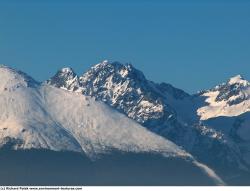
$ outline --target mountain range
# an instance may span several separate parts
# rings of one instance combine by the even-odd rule
[[[92,67],[80,77],[70,68],[63,68],[45,82],[38,82],[24,73],[5,66],[0,66],[0,122],[0,141],[1,153],[10,153],[8,157],[19,157],[26,154],[15,154],[21,152],[40,152],[45,153],[49,152],[62,153],[78,153],[91,163],[91,168],[87,170],[95,173],[91,174],[92,179],[88,182],[86,177],[82,179],[76,184],[88,184],[143,185],[147,183],[151,185],[249,185],[250,171],[250,83],[239,75],[231,78],[226,82],[208,90],[192,95],[167,83],[156,83],[147,79],[143,73],[130,64],[122,64],[118,62],[104,61]],[[147,173],[148,177],[136,183],[125,179],[136,173],[140,172],[139,176],[131,176],[135,178],[142,177]],[[120,168],[124,165],[124,161],[131,161],[125,173]],[[108,169],[103,170],[103,166],[108,166],[112,169],[120,169],[110,173]],[[103,177],[97,177],[100,172],[105,177],[110,177],[102,183]],[[159,176],[149,175],[150,171],[157,173],[161,172]],[[82,165],[86,167],[86,162],[77,164],[78,168]],[[80,176],[89,177],[81,171]],[[69,165],[73,165],[71,161],[64,161]],[[153,169],[145,168],[149,163]],[[113,164],[106,163],[113,160]],[[174,162],[174,166],[168,165]],[[114,177],[118,178],[116,183]],[[49,158],[53,158],[50,153]]]

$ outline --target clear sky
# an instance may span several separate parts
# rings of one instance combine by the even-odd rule
[[[242,0],[174,0],[170,1],[164,0],[87,0],[21,0],[0,0],[0,63],[25,71],[36,79],[42,81],[48,78],[61,68],[67,66],[74,68],[77,73],[81,74],[91,66],[105,59],[113,61],[130,62],[137,68],[143,71],[148,79],[158,82],[164,81],[170,83],[191,93],[204,89],[212,87],[217,84],[236,74],[241,74],[250,81],[250,0]]]

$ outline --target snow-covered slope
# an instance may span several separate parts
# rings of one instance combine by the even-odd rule
[[[214,88],[210,90],[203,92],[200,96],[204,98],[206,103],[203,107],[198,108],[197,112],[201,119],[201,120],[205,120],[211,118],[219,116],[237,116],[246,112],[250,111],[250,83],[243,78],[239,75],[236,76],[231,78],[227,81],[228,82],[217,86]]]
[[[15,148],[27,149],[32,148],[42,148],[56,150],[65,150],[80,151],[81,147],[75,139],[51,117],[44,106],[42,98],[39,89],[39,84],[26,75],[20,72],[17,72],[5,66],[0,66],[0,138],[0,142],[1,146],[7,143],[12,145]]]
[[[91,155],[97,153],[109,152],[113,149],[129,152],[154,152],[163,153],[170,156],[180,155],[181,156],[188,156],[188,154],[183,151],[171,142],[156,135],[150,132],[125,116],[117,112],[103,103],[97,101],[93,98],[87,97],[80,94],[70,93],[46,85],[41,88],[41,95],[43,96],[45,103],[47,109],[53,118],[65,127],[79,142],[84,152]]]

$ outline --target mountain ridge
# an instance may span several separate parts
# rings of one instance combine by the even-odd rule
[[[235,111],[240,114],[246,112],[239,104],[245,105],[248,109],[248,103],[244,103],[249,100],[242,91],[249,85],[242,77],[238,75],[229,79],[227,83],[224,83],[214,88],[191,95],[169,84],[164,83],[158,84],[146,79],[142,72],[127,64],[124,65],[118,62],[112,62],[104,61],[92,67],[82,75],[78,77],[79,87],[77,87],[78,92],[95,98],[102,101],[120,112],[126,115],[151,131],[172,141],[182,147],[193,155],[199,160],[214,168],[218,171],[224,170],[232,166],[239,170],[250,170],[248,164],[249,160],[241,156],[246,152],[250,154],[250,151],[244,150],[242,146],[238,144],[236,139],[225,132],[223,132],[215,126],[210,126],[205,122],[211,118],[225,115],[221,110],[226,104],[226,109],[230,108],[238,107]],[[209,98],[215,91],[219,91],[217,100],[213,101],[217,104],[215,108],[211,107],[209,102]],[[227,116],[236,116],[228,112]],[[225,159],[220,160],[221,156],[225,156]],[[46,83],[51,84],[50,80]],[[218,103],[220,107],[217,107]]]
[[[93,170],[103,168],[101,162],[104,157],[110,158],[116,152],[123,154],[116,159],[118,164],[123,161],[122,156],[128,160],[136,160],[132,158],[137,156],[151,163],[151,156],[157,155],[161,161],[174,161],[189,168],[194,177],[204,176],[204,181],[210,184],[223,185],[225,184],[217,174],[211,169],[205,165],[198,162],[190,154],[179,147],[172,142],[160,136],[149,131],[134,121],[98,100],[78,93],[73,91],[66,91],[56,87],[42,83],[38,83],[26,74],[7,67],[0,67],[0,106],[0,152],[7,154],[15,150],[14,155],[24,162],[22,153],[19,157],[19,151],[24,151],[28,155],[32,155],[33,151],[50,160],[51,155],[45,154],[51,151],[58,153],[65,152],[73,152],[81,153],[87,156],[88,160],[80,165],[85,165],[91,161],[94,163]],[[178,177],[174,177],[169,181],[160,180],[161,184],[167,184],[167,182],[176,182]],[[111,174],[107,171],[111,181],[117,174]],[[157,164],[151,164],[152,169],[157,168]],[[34,163],[34,168],[39,168],[39,164]],[[133,168],[130,166],[129,170],[133,175]],[[112,166],[119,171],[120,166]],[[152,183],[156,181],[156,177],[152,177]],[[71,70],[63,70],[63,72],[71,72]],[[125,182],[130,178],[127,178],[120,182]],[[178,173],[181,173],[181,169],[177,169]],[[191,178],[190,183],[196,180]],[[139,173],[143,173],[141,167]],[[172,176],[168,172],[166,176]],[[107,165],[110,165],[108,161]],[[0,173],[6,173],[5,171]]]
[[[81,128],[86,131],[81,136],[85,139],[89,139],[91,149],[96,148],[95,152],[102,149],[102,142],[105,137],[101,138],[102,134],[99,131],[106,128],[104,124],[110,123],[109,133],[114,129],[114,135],[122,134],[121,137],[123,137],[127,134],[133,135],[134,133],[138,135],[142,134],[142,139],[138,139],[136,135],[125,140],[124,138],[117,138],[116,143],[118,149],[121,145],[122,150],[132,150],[138,148],[138,151],[147,151],[147,149],[157,152],[157,150],[161,152],[169,148],[169,153],[175,153],[175,149],[181,155],[189,157],[176,146],[172,143],[153,134],[126,117],[105,105],[101,102],[99,102],[92,98],[72,92],[67,92],[58,88],[38,83],[26,74],[5,66],[0,68],[1,76],[0,102],[2,110],[0,120],[5,123],[1,123],[1,139],[11,137],[8,135],[15,132],[16,137],[24,138],[24,142],[28,137],[22,134],[33,133],[37,130],[41,133],[45,128],[58,129],[58,132],[44,132],[44,136],[31,134],[30,138],[36,137],[38,143],[41,136],[41,141],[49,135],[59,135],[62,129],[63,134],[75,137],[83,132],[79,132],[73,133],[80,130],[76,128]],[[40,148],[56,150],[62,150],[69,142],[58,149],[53,149],[50,145],[48,140],[41,145],[33,145],[36,141],[31,139],[31,142],[23,145],[23,148]],[[95,129],[95,133],[90,136],[97,136],[95,140],[91,140],[92,137],[83,137]],[[143,142],[144,139],[153,140],[151,143]],[[112,118],[107,119],[106,113],[110,113]],[[115,148],[112,142],[105,144]],[[94,118],[96,112],[101,116]],[[63,142],[62,136],[56,138]],[[72,151],[79,151],[79,147],[75,150],[72,146]],[[91,110],[84,114],[84,109]],[[126,148],[126,144],[131,145],[131,148]],[[35,124],[28,126],[33,120]],[[82,137],[78,137],[76,143]],[[14,126],[7,122],[14,123]],[[114,140],[112,136],[107,134],[111,138]],[[71,121],[66,119],[70,117]],[[124,132],[118,129],[124,129]],[[124,140],[124,149],[122,142]],[[88,126],[92,128],[88,130]],[[95,144],[93,141],[97,141]],[[86,150],[82,147],[81,149]],[[120,127],[115,127],[117,125]]]
[[[239,76],[234,77],[231,81],[215,88],[199,94],[191,95],[166,83],[155,83],[146,79],[143,73],[129,64],[124,65],[118,62],[112,63],[106,61],[94,66],[80,77],[70,68],[64,68],[58,71],[54,77],[40,84],[24,73],[5,67],[0,67],[0,69],[15,74],[9,77],[3,73],[0,88],[1,105],[7,104],[1,113],[6,114],[8,118],[12,116],[11,120],[20,119],[26,127],[20,127],[14,136],[21,136],[21,140],[29,140],[22,134],[29,133],[34,133],[44,126],[48,127],[43,136],[36,135],[41,145],[37,147],[32,146],[35,141],[24,143],[31,148],[41,148],[51,149],[49,142],[54,143],[54,137],[47,137],[55,128],[59,131],[51,134],[61,135],[59,139],[69,146],[71,150],[87,153],[91,157],[103,153],[109,152],[113,149],[132,152],[152,152],[165,153],[172,157],[178,156],[200,161],[213,169],[221,176],[226,179],[236,173],[241,176],[242,172],[249,172],[249,151],[247,135],[243,134],[244,142],[237,142],[242,134],[241,129],[247,133],[247,122],[241,127],[241,122],[234,131],[234,126],[230,127],[234,133],[229,133],[218,128],[217,123],[210,123],[208,119],[202,120],[199,114],[200,109],[208,106],[205,93],[221,90],[227,90],[221,96],[227,99],[231,98],[230,89],[225,86],[236,88],[233,96],[237,96],[243,87],[244,91],[248,84]],[[3,144],[9,142],[16,148],[22,148],[23,141],[9,139],[12,136],[4,136],[8,139],[1,139]],[[23,116],[17,118],[19,113],[25,115],[34,109],[36,116],[30,115],[27,119]],[[17,109],[8,111],[8,106],[13,104],[13,99]],[[31,120],[41,126],[34,125],[28,126]],[[104,126],[111,126],[107,124],[112,124],[109,133]],[[2,137],[8,132],[2,127]],[[24,102],[19,99],[20,95],[24,98]],[[15,127],[21,124],[18,120]],[[102,114],[97,118],[96,113]],[[45,142],[44,137],[50,138]],[[153,141],[147,143],[145,139]],[[106,117],[107,112],[111,117]],[[0,119],[7,121],[2,116]],[[96,117],[98,121],[93,121]],[[67,141],[73,145],[68,145]],[[61,150],[59,146],[56,150]]]

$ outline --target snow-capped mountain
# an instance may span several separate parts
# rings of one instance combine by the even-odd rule
[[[209,90],[201,92],[195,99],[198,101],[196,107],[198,116],[200,119],[202,124],[207,128],[218,133],[223,136],[222,140],[224,141],[233,152],[238,153],[239,159],[240,168],[250,170],[250,133],[249,129],[250,125],[250,117],[249,113],[250,105],[250,83],[241,76],[238,75],[231,78],[225,83],[223,83]],[[228,156],[228,160],[234,160]]]
[[[231,78],[226,82],[211,89],[194,95],[190,95],[179,89],[165,83],[158,84],[146,79],[143,73],[129,64],[124,65],[118,62],[112,62],[105,61],[94,66],[80,77],[70,68],[64,68],[58,71],[55,76],[44,83],[39,83],[24,73],[17,71],[5,66],[0,66],[0,122],[0,148],[11,148],[17,150],[43,149],[55,151],[68,151],[86,154],[91,159],[117,151],[128,153],[154,153],[164,157],[176,158],[189,163],[209,174],[210,169],[196,161],[193,157],[212,168],[228,182],[232,183],[250,178],[250,132],[248,128],[250,124],[249,105],[250,83],[239,75]],[[211,171],[216,180],[222,183],[218,177]]]
[[[51,78],[49,82],[50,84],[51,85],[52,85],[59,88],[68,90],[69,91],[78,91],[79,87],[80,87],[79,82],[78,76],[76,74],[72,69],[73,68],[63,68],[63,69],[57,72],[56,75]]]
[[[60,76],[67,76],[67,73],[61,74],[51,78],[48,82],[48,84],[53,85],[57,87],[73,87],[81,90],[83,94],[93,96],[119,109],[125,113],[130,117],[142,123],[146,123],[152,119],[156,119],[161,118],[164,114],[163,110],[169,110],[169,113],[171,113],[171,108],[164,106],[161,100],[157,100],[153,99],[153,95],[146,95],[149,86],[153,85],[145,79],[144,75],[139,71],[135,69],[132,65],[123,65],[117,62],[112,64],[107,61],[105,61],[91,68],[91,69],[78,79],[76,87],[70,80],[71,77],[65,79]],[[60,81],[62,81],[67,85],[63,86],[60,86]],[[155,91],[151,94],[158,94]],[[61,70],[61,71],[65,71],[65,68]],[[138,105],[134,103],[139,103]]]
[[[153,152],[161,152],[172,155],[188,156],[189,155],[172,143],[150,132],[133,121],[102,103],[96,101],[92,98],[79,94],[66,92],[56,88],[46,85],[41,85],[25,75],[7,67],[1,66],[0,69],[1,76],[0,95],[1,114],[0,137],[2,144],[11,141],[12,145],[15,149],[19,149],[41,148],[59,151],[59,150],[82,151],[90,155],[105,152],[114,149],[118,149],[123,151],[144,152],[150,151]]]
[[[67,91],[52,86],[45,83],[42,84],[37,82],[27,75],[5,66],[0,66],[0,142],[0,151],[3,152],[7,149],[22,150],[40,150],[63,151],[77,152],[87,155],[91,160],[114,152],[155,155],[158,155],[164,158],[171,158],[172,161],[182,161],[182,165],[187,166],[193,170],[189,173],[195,174],[191,182],[200,176],[206,176],[205,180],[208,180],[220,185],[225,183],[209,168],[198,162],[188,153],[170,141],[151,132],[137,123],[133,120],[94,98],[70,91],[77,91],[72,84],[78,84],[78,80],[74,73],[69,69],[62,70],[57,76],[61,77],[65,80],[60,82],[63,89],[68,88],[71,90]],[[180,169],[176,170],[181,173]],[[57,80],[59,78],[52,78]]]
[[[240,76],[233,77],[228,82],[210,90],[194,95],[190,95],[179,89],[165,83],[158,84],[146,79],[142,72],[136,69],[130,64],[124,65],[118,62],[112,62],[105,61],[94,66],[89,70],[77,79],[77,85],[75,89],[85,95],[93,97],[104,102],[150,130],[172,141],[194,155],[198,159],[214,168],[226,176],[227,178],[239,170],[244,170],[248,171],[249,167],[243,156],[242,151],[234,140],[229,138],[228,134],[219,129],[208,125],[204,120],[210,117],[216,117],[220,113],[226,102],[230,105],[231,109],[229,108],[227,112],[230,117],[230,110],[235,110],[235,115],[247,112],[248,92],[249,83]],[[52,78],[46,82],[59,88],[57,81],[65,80],[64,90],[66,86],[73,87],[70,79]],[[238,104],[244,105],[244,108]]]
[[[185,125],[182,119],[177,120],[178,117],[183,116],[188,117],[190,112],[186,112],[179,103],[183,103],[184,100],[188,100],[189,95],[183,91],[165,83],[157,84],[146,79],[142,72],[136,69],[130,64],[126,65],[116,62],[111,63],[107,61],[103,61],[103,62],[94,66],[88,71],[81,76],[76,81],[72,82],[70,77],[66,79],[59,76],[68,76],[66,72],[62,75],[60,71],[68,71],[63,69],[58,72],[56,76],[47,81],[48,84],[65,89],[65,87],[72,87],[67,90],[77,89],[77,92],[81,92],[85,95],[91,96],[106,103],[121,112],[125,114],[130,118],[147,127],[152,131],[162,135],[165,134],[175,136],[175,142],[181,141],[180,145],[183,144],[183,138],[192,138],[186,135],[193,132],[185,133],[188,131],[194,131],[184,127]],[[187,115],[178,115],[177,110],[181,113],[187,113]],[[66,85],[60,86],[62,81]],[[76,82],[77,86],[73,86]],[[172,129],[173,125],[176,129]],[[186,105],[190,104],[188,101]],[[177,108],[176,111],[173,107]]]
[[[211,118],[213,118],[219,116],[237,116],[246,112],[250,111],[250,83],[243,78],[239,75],[236,76],[231,78],[227,81],[228,82],[217,86],[214,88],[210,90],[201,93],[200,97],[204,97],[205,101],[207,104],[203,107],[199,108],[197,112],[201,119],[201,120],[205,120]]]

